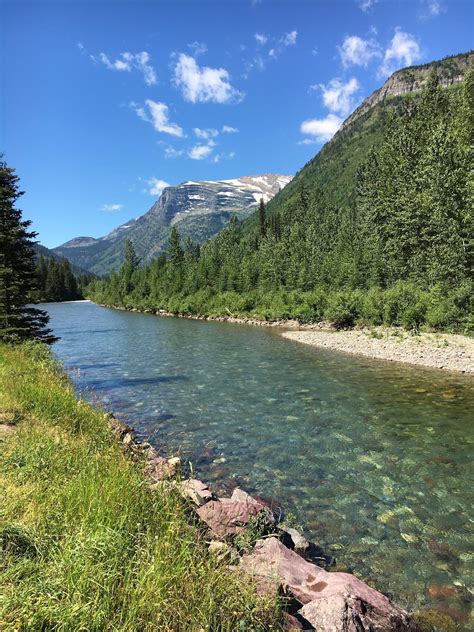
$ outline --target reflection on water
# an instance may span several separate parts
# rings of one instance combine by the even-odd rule
[[[110,310],[85,303],[47,305],[55,333],[63,337],[54,349],[70,369],[77,387],[89,397],[95,397],[159,445],[192,461],[195,469],[205,480],[230,488],[238,483],[254,493],[279,500],[305,527],[308,535],[337,560],[337,568],[348,568],[408,606],[446,608],[467,627],[469,571],[473,562],[472,468],[470,463],[473,442],[472,417],[474,381],[466,376],[370,360],[295,344],[280,337],[273,331],[236,325],[165,318]]]

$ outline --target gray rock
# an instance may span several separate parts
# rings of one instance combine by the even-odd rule
[[[214,496],[210,489],[201,481],[197,479],[186,479],[180,483],[179,487],[182,495],[191,500],[196,505],[200,507],[214,498]]]
[[[306,538],[297,530],[291,527],[280,526],[281,531],[288,536],[290,546],[288,547],[299,553],[303,553],[307,552],[310,548],[310,544]],[[287,544],[286,542],[283,543]]]

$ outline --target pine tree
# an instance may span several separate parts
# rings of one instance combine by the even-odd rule
[[[22,219],[22,212],[14,206],[22,193],[18,186],[19,179],[12,168],[8,167],[5,161],[0,156],[0,340],[8,342],[18,342],[28,339],[35,339],[51,344],[57,340],[46,326],[50,318],[44,311],[28,306],[37,283],[33,246],[33,241],[37,233],[27,230],[32,222]]]
[[[124,248],[124,262],[120,271],[121,283],[120,285],[121,289],[121,299],[123,303],[123,296],[131,292],[133,288],[132,278],[140,263],[131,239],[127,239]]]
[[[173,226],[170,232],[167,254],[170,261],[173,265],[179,265],[183,262],[184,253],[181,245],[181,241],[179,232],[175,225]]]
[[[261,198],[260,201],[258,213],[259,221],[259,233],[261,238],[264,238],[266,234],[267,229],[266,214],[265,204],[263,198]]]

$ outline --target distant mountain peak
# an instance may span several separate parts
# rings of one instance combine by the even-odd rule
[[[103,237],[96,239],[89,237],[78,237],[56,248],[55,253],[65,256],[82,267],[97,273],[108,272],[118,268],[122,262],[123,246],[126,239],[131,238],[141,259],[147,261],[166,250],[170,227],[177,224],[183,238],[190,236],[196,243],[201,243],[226,226],[232,215],[242,219],[246,217],[254,210],[261,198],[267,203],[292,180],[292,176],[280,174],[267,173],[262,175],[244,176],[232,179],[195,181],[189,180],[175,186],[166,187],[148,212],[119,226]]]

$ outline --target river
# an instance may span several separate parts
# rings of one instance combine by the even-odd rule
[[[472,466],[474,382],[469,376],[367,359],[305,346],[283,339],[276,330],[241,325],[171,318],[112,310],[84,302],[46,305],[54,332],[62,338],[53,349],[65,364],[78,391],[134,426],[141,437],[151,437],[151,443],[190,462],[197,477],[228,490],[237,483],[252,493],[277,500],[336,563],[337,569],[346,569],[371,582],[405,606],[438,608],[463,621],[467,615],[469,576],[473,559],[473,473]]]

